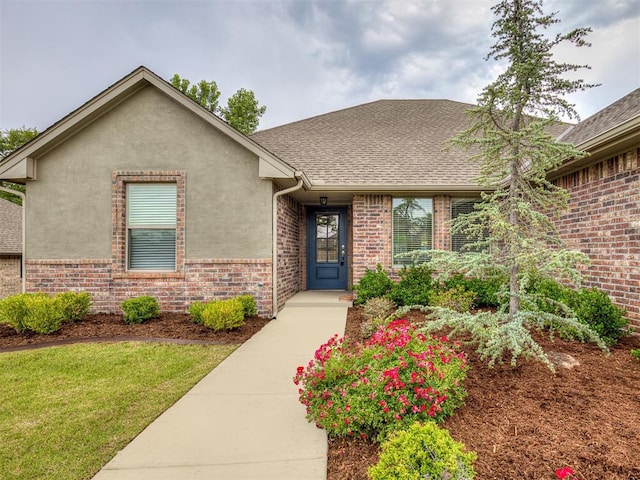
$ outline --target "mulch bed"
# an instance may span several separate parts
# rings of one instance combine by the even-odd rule
[[[193,323],[188,315],[182,314],[162,313],[159,318],[153,319],[140,324],[131,325],[125,324],[121,315],[111,314],[96,314],[88,315],[79,322],[64,324],[59,331],[51,334],[41,334],[27,333],[17,334],[15,330],[5,325],[0,325],[0,351],[11,351],[42,346],[55,345],[88,341],[121,341],[125,340],[148,341],[155,340],[174,341],[182,343],[231,344],[241,344],[262,328],[269,320],[265,318],[257,317],[247,318],[243,326],[231,331],[216,332],[206,327]]]
[[[640,480],[640,364],[628,351],[640,347],[640,337],[626,337],[607,357],[595,346],[537,336],[545,351],[568,353],[581,363],[570,370],[559,368],[554,375],[542,363],[524,362],[516,367],[501,364],[490,370],[467,348],[471,366],[465,385],[468,392],[466,402],[444,425],[455,438],[477,453],[476,480],[510,480],[517,477],[532,480],[554,480],[554,470],[568,465],[589,480]],[[270,320],[257,317],[248,318],[244,327],[228,332],[217,332],[191,322],[187,314],[167,314],[139,325],[126,325],[120,315],[95,314],[85,317],[81,322],[64,325],[60,331],[49,335],[17,334],[10,328],[0,324],[0,351],[90,340],[187,340],[199,343],[241,344],[262,328]],[[378,445],[358,439],[331,439],[329,443],[328,480],[366,480],[366,468],[377,461]],[[360,338],[361,310],[351,307],[348,314],[346,334],[355,339]],[[416,322],[424,319],[422,313],[412,312],[408,317]]]
[[[510,480],[517,478],[532,480],[557,480],[554,471],[567,465],[588,480],[640,480],[640,362],[630,355],[629,350],[640,348],[640,337],[626,337],[607,356],[595,346],[557,339],[550,341],[547,335],[535,338],[546,351],[567,353],[581,363],[572,369],[558,368],[554,375],[543,363],[529,361],[512,368],[508,363],[490,369],[466,346],[471,366],[465,384],[468,394],[465,405],[457,410],[443,425],[459,441],[479,455],[475,464],[476,480]],[[367,468],[377,461],[378,445],[358,439],[331,439],[329,443],[328,480],[365,480]],[[348,315],[346,333],[353,338],[360,338],[360,324],[363,319],[359,308],[351,308]],[[415,321],[425,320],[423,314],[411,311],[409,318]]]

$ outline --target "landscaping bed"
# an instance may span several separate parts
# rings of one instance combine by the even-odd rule
[[[173,313],[161,313],[159,317],[140,324],[125,324],[122,315],[114,314],[92,314],[75,323],[64,323],[59,331],[48,334],[37,334],[29,332],[17,334],[15,330],[9,326],[0,324],[0,350],[9,348],[30,346],[54,343],[60,343],[106,339],[122,340],[131,339],[162,339],[185,340],[217,344],[241,344],[262,328],[270,320],[259,317],[248,317],[243,326],[229,331],[215,331],[202,325],[194,323],[189,315]]]
[[[640,480],[640,362],[629,354],[630,350],[640,348],[640,337],[623,337],[607,357],[597,346],[556,338],[553,342],[545,335],[534,334],[535,338],[546,352],[559,352],[571,355],[581,364],[571,369],[558,367],[555,374],[540,362],[520,361],[516,368],[506,364],[490,369],[473,352],[471,348],[465,347],[471,366],[464,384],[468,393],[466,401],[443,425],[459,441],[479,455],[475,464],[476,480],[504,480],[518,478],[549,480],[556,479],[555,470],[567,466],[583,475],[586,480]],[[378,446],[369,440],[349,439],[329,439],[328,480],[367,480],[366,469],[377,461]],[[360,308],[350,308],[345,333],[352,338],[362,339],[360,325],[364,319]],[[414,322],[424,321],[424,314],[412,311],[407,317]]]

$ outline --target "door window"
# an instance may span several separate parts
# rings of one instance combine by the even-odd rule
[[[316,263],[337,263],[339,252],[338,248],[339,238],[339,215],[335,214],[316,214]]]

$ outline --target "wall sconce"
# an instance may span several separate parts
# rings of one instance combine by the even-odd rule
[[[319,197],[320,203],[321,206],[325,206],[327,205],[328,197],[324,196],[320,196],[322,197]]]

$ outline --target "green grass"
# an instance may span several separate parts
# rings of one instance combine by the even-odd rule
[[[82,344],[12,353],[0,354],[0,479],[74,479],[89,479],[124,446],[234,350],[235,346],[192,346],[151,343],[113,343],[109,344]]]

